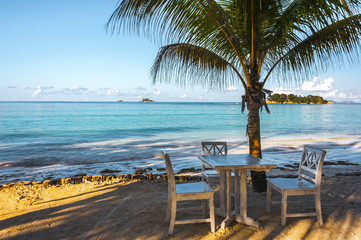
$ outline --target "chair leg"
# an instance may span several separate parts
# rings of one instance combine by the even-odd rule
[[[177,204],[175,199],[172,199],[171,204],[170,218],[169,229],[168,234],[171,235],[172,235],[174,229],[176,214],[176,204]]]
[[[168,193],[168,201],[166,214],[165,221],[167,223],[169,223],[170,219],[171,203],[172,205],[171,195],[172,194]]]
[[[215,218],[214,203],[214,196],[212,195],[209,199],[209,209],[210,213],[211,225],[211,232],[215,232]]]
[[[281,215],[281,225],[284,226],[285,226],[286,222],[287,212],[287,193],[283,192],[282,193],[282,198]]]
[[[266,211],[268,214],[271,210],[272,196],[272,191],[271,186],[269,182],[267,182],[267,200]]]
[[[321,206],[321,201],[320,192],[317,192],[315,195],[315,205],[317,217],[317,219],[320,225],[323,225],[322,213]]]

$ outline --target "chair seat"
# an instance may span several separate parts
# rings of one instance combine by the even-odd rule
[[[198,193],[208,193],[206,192],[212,193],[215,191],[207,185],[205,182],[194,182],[196,183],[192,183],[178,184],[176,186],[176,194],[181,194]]]
[[[316,188],[317,187],[313,184],[309,182],[304,180],[300,180],[297,178],[267,178],[268,181],[276,187],[280,188],[278,189],[289,190],[315,190]]]

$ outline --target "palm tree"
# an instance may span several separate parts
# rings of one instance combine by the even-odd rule
[[[266,94],[271,93],[263,87],[270,80],[284,82],[301,82],[317,72],[335,64],[339,67],[340,63],[357,58],[360,44],[361,19],[359,0],[166,0],[122,0],[108,21],[106,28],[113,33],[123,31],[148,37],[152,41],[162,46],[157,55],[151,70],[151,76],[154,83],[164,82],[185,85],[199,85],[221,89],[234,84],[242,85],[245,93],[242,97],[242,112],[247,106],[248,116],[247,133],[249,141],[249,154],[262,158],[259,114],[263,107],[269,112],[265,100]],[[253,185],[257,191],[265,190],[265,173],[252,174]]]

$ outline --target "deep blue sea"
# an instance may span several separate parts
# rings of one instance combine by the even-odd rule
[[[223,140],[229,142],[230,149],[247,152],[247,139],[246,134],[247,112],[241,114],[241,105],[237,103],[147,103],[125,102],[121,103],[105,102],[0,102],[0,183],[23,180],[38,180],[72,176],[79,174],[94,175],[105,169],[115,170],[121,173],[131,173],[140,168],[153,168],[149,171],[161,172],[163,167],[163,159],[159,157],[162,150],[166,150],[174,156],[177,169],[192,167],[197,168],[200,163],[196,156],[200,153],[200,142],[206,140]],[[361,104],[334,104],[330,105],[270,105],[271,114],[261,112],[261,133],[265,154],[283,149],[297,149],[299,145],[322,141],[325,148],[345,144],[341,141],[349,140],[346,145],[352,148],[358,148],[361,131]],[[343,159],[359,162],[355,159]]]

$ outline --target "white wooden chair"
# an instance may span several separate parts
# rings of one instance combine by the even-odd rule
[[[171,162],[169,155],[164,152],[163,151],[163,155],[166,163],[168,182],[168,205],[166,215],[166,222],[169,222],[169,229],[168,234],[172,235],[174,229],[174,225],[179,224],[201,223],[210,222],[211,232],[215,232],[215,224],[214,201],[214,190],[208,186],[205,182],[198,182],[192,183],[176,184],[175,179],[173,168]],[[202,208],[203,212],[203,219],[179,220],[176,221],[176,212],[184,210],[197,210]],[[202,206],[198,207],[190,207],[181,209],[177,209],[177,201],[187,201],[189,200],[202,200]],[[207,199],[209,203],[209,218],[205,218],[206,206]]]
[[[299,166],[298,178],[268,178],[267,193],[267,212],[270,212],[271,208],[271,204],[279,203],[281,202],[271,201],[272,193],[272,188],[282,194],[281,209],[281,225],[285,226],[287,217],[317,216],[317,220],[321,226],[323,224],[320,193],[321,187],[322,169],[324,158],[326,154],[326,151],[306,146],[305,146]],[[287,200],[288,196],[300,196],[303,195],[315,195],[315,206],[316,212],[310,213],[287,213]]]
[[[224,155],[228,154],[227,143],[228,142],[201,142],[202,148],[202,155],[210,155],[208,154],[217,155]],[[210,177],[211,178],[219,178],[220,176],[217,172],[216,170],[211,169],[207,169],[207,167],[205,163],[203,161],[202,166],[202,181],[204,181],[208,182]]]

